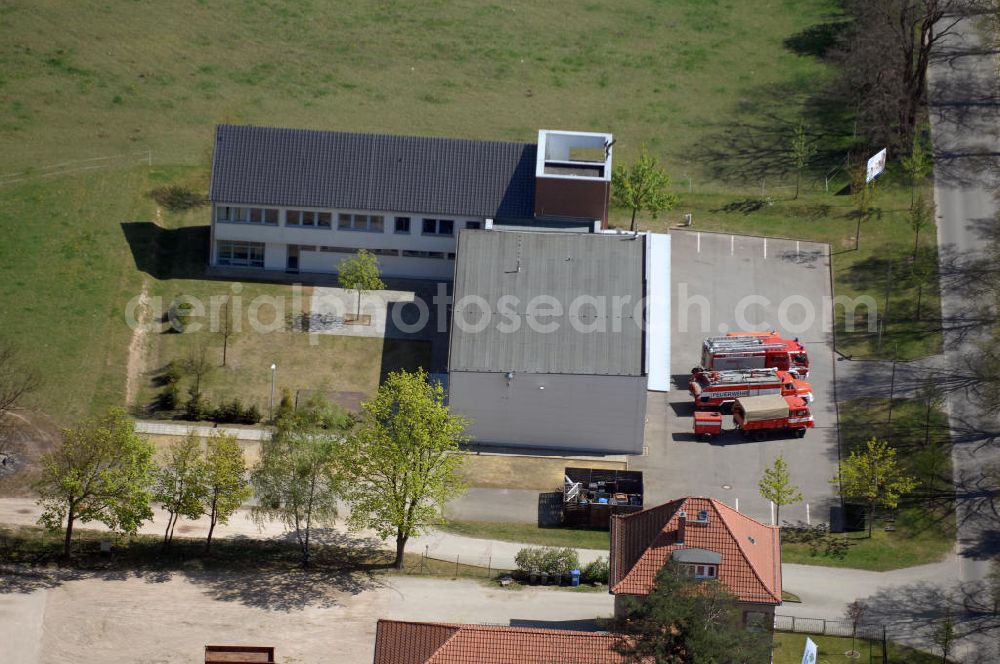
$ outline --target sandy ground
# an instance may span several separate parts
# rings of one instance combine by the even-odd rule
[[[358,589],[323,588],[304,580],[299,589],[284,587],[272,592],[253,577],[235,578],[193,572],[146,576],[102,575],[79,580],[29,579],[21,590],[0,595],[0,662],[7,664],[40,664],[187,663],[200,661],[205,644],[273,645],[280,661],[349,664],[372,661],[376,623],[379,617],[418,620],[579,627],[592,626],[592,618],[612,615],[613,600],[607,593],[530,588],[512,592],[476,582],[406,577],[379,578]]]

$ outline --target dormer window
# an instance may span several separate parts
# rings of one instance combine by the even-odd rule
[[[711,579],[716,579],[718,572],[718,566],[713,564],[689,564],[685,566],[685,572],[687,576],[700,580]]]
[[[685,547],[676,549],[672,554],[673,560],[680,564],[682,569],[687,576],[698,580],[717,579],[719,566],[723,557],[717,552],[699,548],[691,548]]]

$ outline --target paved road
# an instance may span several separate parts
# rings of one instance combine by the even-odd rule
[[[630,467],[644,472],[645,504],[651,506],[685,495],[711,495],[762,521],[771,522],[770,505],[760,497],[757,485],[764,469],[781,453],[789,464],[794,481],[801,487],[806,500],[782,510],[782,521],[807,521],[806,504],[812,523],[828,521],[836,495],[829,481],[835,474],[838,456],[833,391],[834,358],[833,354],[828,245],[814,243],[685,231],[672,233],[672,262],[673,270],[671,363],[675,389],[666,394],[649,392],[647,403],[646,456],[631,459]],[[713,444],[696,440],[691,432],[692,404],[686,385],[691,368],[699,364],[702,338],[743,329],[778,329],[803,341],[810,353],[810,377],[816,399],[811,408],[818,426],[803,439],[787,438],[750,443],[732,431]]]
[[[942,43],[930,71],[931,118],[935,153],[935,198],[938,216],[938,242],[943,257],[972,257],[979,253],[997,219],[997,166],[1000,153],[1000,89],[998,85],[996,56],[978,34],[975,19],[967,19],[960,24],[957,32]],[[988,569],[988,559],[1000,553],[1000,523],[991,511],[984,510],[974,496],[981,493],[975,486],[985,464],[1000,457],[996,446],[984,447],[983,443],[990,442],[990,434],[969,435],[969,428],[984,432],[995,431],[998,424],[994,413],[983,413],[960,391],[951,394],[948,402],[953,428],[958,433],[953,455],[956,478],[959,484],[958,522],[959,582],[966,585],[981,580]],[[945,354],[948,366],[960,368],[963,357],[972,352],[975,339],[948,332],[945,336]],[[963,291],[944,290],[941,311],[947,321],[970,309],[970,302]]]

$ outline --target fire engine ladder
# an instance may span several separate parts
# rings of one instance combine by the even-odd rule
[[[731,370],[714,372],[718,374],[718,379],[711,383],[718,384],[773,381],[777,379],[777,374],[778,370],[775,368],[755,368],[757,369]]]
[[[785,345],[781,343],[764,343],[760,341],[755,342],[731,337],[729,338],[713,338],[706,340],[705,345],[712,353],[723,352],[748,352],[764,350],[777,350],[784,349]]]

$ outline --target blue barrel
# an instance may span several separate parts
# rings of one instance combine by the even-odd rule
[[[579,569],[574,569],[570,571],[570,585],[575,587],[580,585],[581,573]]]

